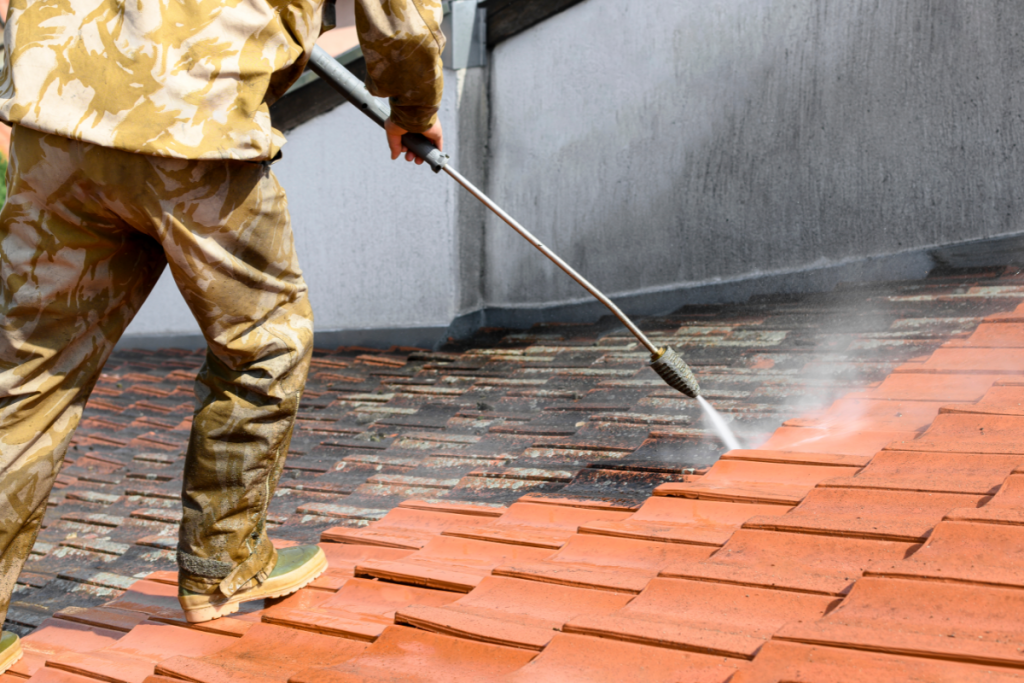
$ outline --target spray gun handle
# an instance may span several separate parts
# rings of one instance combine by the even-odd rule
[[[427,138],[424,135],[416,133],[406,133],[402,138],[403,144],[417,156],[429,164],[432,170],[436,173],[440,172],[449,162],[450,157],[442,152]]]
[[[360,80],[318,45],[313,47],[308,67],[382,128],[390,115],[368,91]],[[436,148],[427,138],[420,134],[408,133],[402,137],[403,144],[417,156],[427,162],[435,173],[440,171],[449,163],[449,157]]]

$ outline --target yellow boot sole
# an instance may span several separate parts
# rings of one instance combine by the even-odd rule
[[[22,658],[23,653],[18,636],[12,633],[4,632],[0,638],[0,674],[3,674]]]
[[[179,602],[189,623],[202,623],[235,613],[239,610],[240,603],[250,601],[281,597],[291,594],[306,586],[321,575],[329,567],[323,550],[318,548],[316,554],[309,560],[292,570],[277,576],[273,575],[257,586],[242,590],[229,597],[225,597],[218,592],[213,595],[191,595],[179,596]]]

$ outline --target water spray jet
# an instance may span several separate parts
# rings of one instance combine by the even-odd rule
[[[726,446],[730,450],[737,450],[743,447],[724,419],[720,415],[703,396],[697,396],[696,399],[704,411],[714,430],[720,439]]]

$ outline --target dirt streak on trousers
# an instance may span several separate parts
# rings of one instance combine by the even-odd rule
[[[184,160],[141,155],[89,144],[16,126],[12,134],[8,199],[0,215],[0,621],[6,615],[13,587],[38,533],[53,484],[86,401],[113,347],[167,266],[208,341],[207,359],[196,380],[196,409],[186,457],[179,551],[180,583],[200,592],[218,585],[227,595],[271,571],[277,556],[265,533],[266,508],[279,479],[312,350],[312,314],[294,248],[285,194],[266,163]]]

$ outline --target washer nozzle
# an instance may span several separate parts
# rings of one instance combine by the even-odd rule
[[[656,353],[652,354],[652,361],[650,365],[669,386],[692,398],[697,398],[700,394],[700,388],[697,380],[692,371],[682,358],[671,347],[661,347]]]

